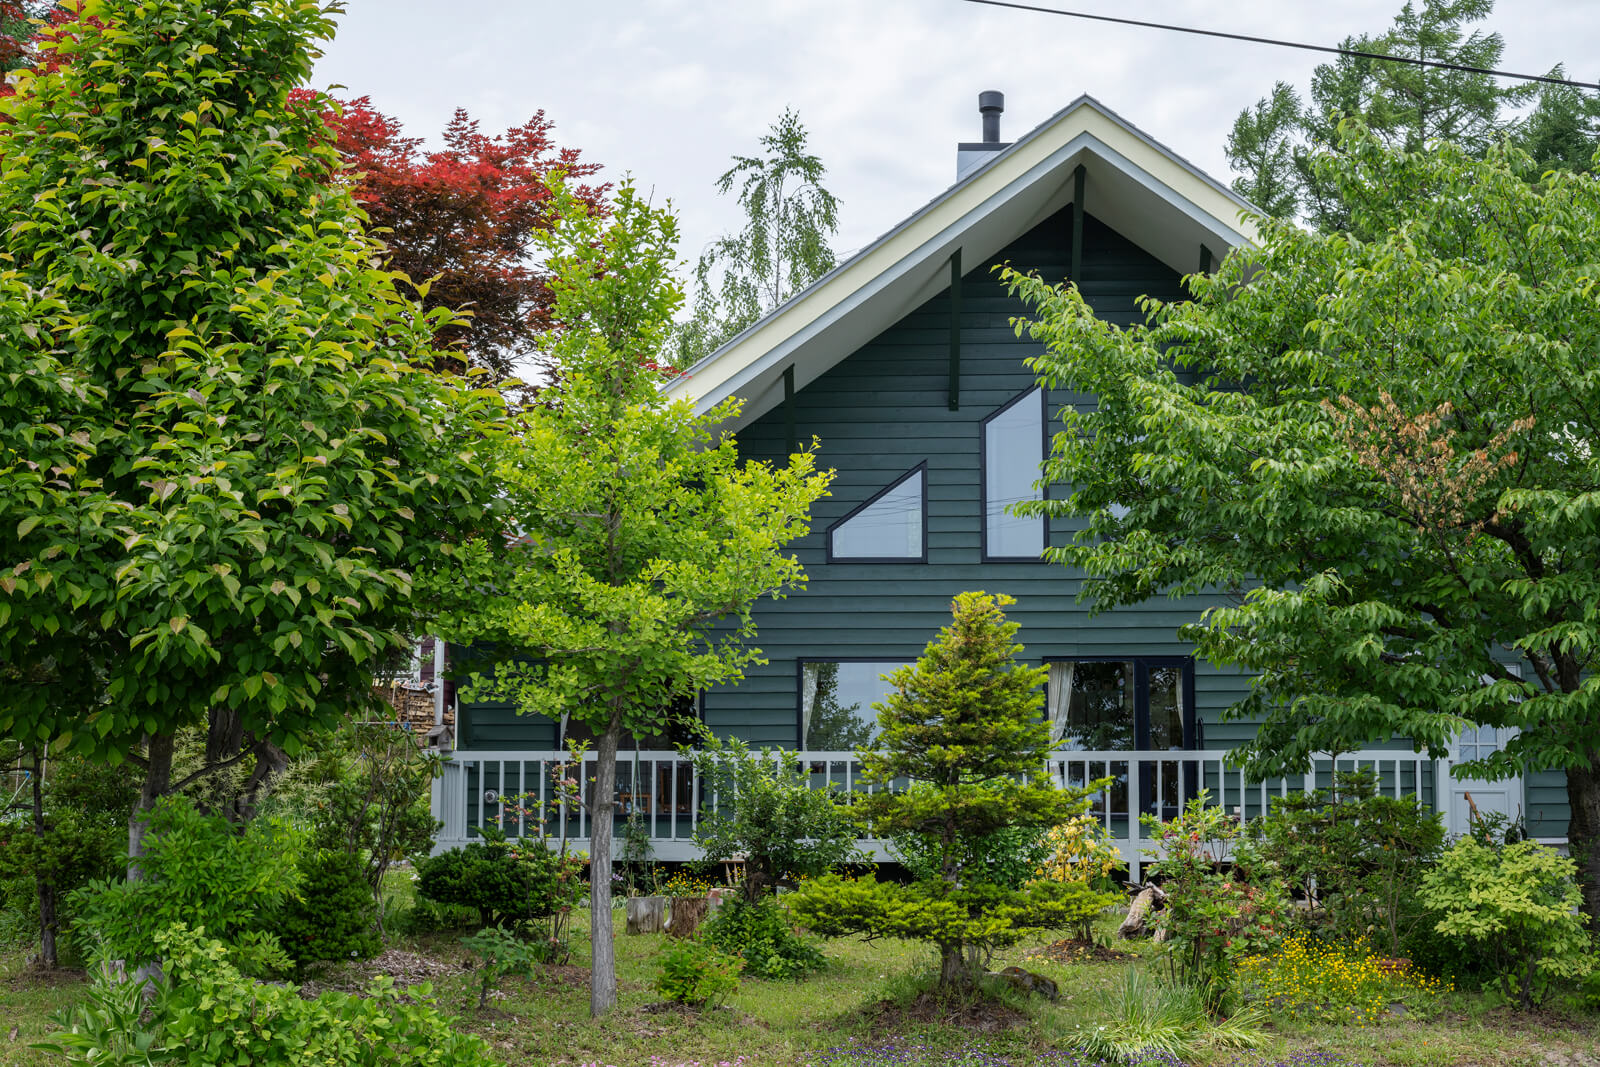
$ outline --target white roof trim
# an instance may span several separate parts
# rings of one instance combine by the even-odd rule
[[[1072,200],[1072,171],[1082,162],[1087,172],[1085,203],[1091,212],[1183,274],[1196,269],[1202,241],[1220,258],[1228,249],[1255,241],[1255,227],[1240,217],[1256,208],[1088,96],[1083,95],[1006,150],[1000,151],[923,208],[699,362],[663,389],[668,398],[692,399],[701,413],[734,394],[748,401],[739,423],[747,422],[775,403],[772,393],[785,364],[794,364],[798,389],[946,286],[948,259],[954,249],[963,248],[963,267],[969,270]]]

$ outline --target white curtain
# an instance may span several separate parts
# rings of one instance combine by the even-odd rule
[[[802,669],[801,690],[801,727],[800,748],[803,752],[808,746],[809,732],[819,684],[819,673],[817,664],[804,664]]]
[[[1047,710],[1050,726],[1051,751],[1062,749],[1068,728],[1068,717],[1075,664],[1071,661],[1056,661],[1049,664],[1047,692]]]

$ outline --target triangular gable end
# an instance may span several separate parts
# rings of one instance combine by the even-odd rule
[[[1255,242],[1255,229],[1244,215],[1257,212],[1249,203],[1087,95],[1082,96],[965,177],[926,206],[702,360],[663,390],[669,399],[691,399],[701,413],[733,395],[746,401],[735,429],[776,406],[785,394],[784,371],[793,367],[793,389],[804,386],[947,286],[951,256],[959,249],[965,271],[982,265],[1010,242],[1072,202],[1078,165],[1084,166],[1084,209],[1181,274],[1199,268],[1202,245],[1219,259],[1234,247]]]

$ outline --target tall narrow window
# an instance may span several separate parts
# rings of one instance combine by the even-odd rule
[[[1041,490],[1036,486],[1044,458],[1044,429],[1045,405],[1043,389],[1033,388],[986,418],[982,425],[983,466],[982,472],[984,508],[983,553],[985,559],[1038,559],[1045,548],[1046,520],[1043,516],[1023,518],[1010,513],[1011,504],[1041,499]]]
[[[875,561],[920,561],[925,559],[926,462],[910,471],[835,523],[828,531],[828,560]]]

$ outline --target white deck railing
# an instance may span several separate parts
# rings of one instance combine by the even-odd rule
[[[1212,801],[1245,818],[1267,812],[1272,798],[1329,786],[1334,760],[1318,756],[1307,773],[1260,780],[1226,764],[1226,750],[1198,751],[1063,751],[1049,757],[1048,773],[1064,787],[1110,777],[1111,785],[1094,794],[1092,812],[1105,824],[1136,879],[1151,843],[1138,817],[1142,813],[1169,818],[1202,789]],[[434,786],[433,813],[443,824],[434,844],[437,852],[479,838],[478,828],[488,823],[512,837],[541,836],[587,851],[589,845],[589,816],[584,804],[560,804],[556,780],[568,776],[592,784],[597,756],[587,752],[581,777],[576,776],[566,753],[558,751],[457,751]],[[641,819],[649,832],[654,859],[668,861],[698,858],[693,836],[702,810],[716,811],[729,800],[704,787],[691,761],[674,751],[627,751],[618,756],[616,854],[620,855],[626,818]],[[1338,770],[1372,769],[1382,794],[1415,797],[1429,808],[1436,807],[1440,768],[1429,758],[1400,750],[1369,750],[1338,755]],[[854,752],[784,752],[782,756],[804,766],[812,787],[868,792],[883,788],[860,782],[860,761]],[[867,840],[861,844],[876,859],[891,859],[883,841]]]

